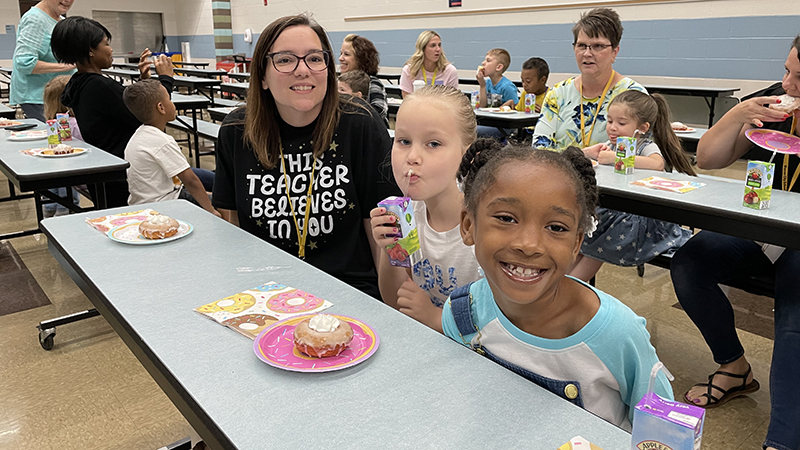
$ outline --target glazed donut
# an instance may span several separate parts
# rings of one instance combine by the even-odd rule
[[[55,155],[59,155],[70,154],[74,152],[74,148],[68,145],[64,144],[60,144],[58,145],[52,149],[53,154]]]
[[[783,112],[789,114],[793,113],[796,110],[800,109],[800,98],[796,98],[785,94],[778,97],[781,101],[781,103],[771,104],[768,106],[772,109]]]
[[[312,311],[320,306],[324,301],[311,294],[295,289],[293,289],[271,297],[266,304],[267,308],[274,312],[291,314],[308,311]]]
[[[294,330],[294,344],[297,350],[309,356],[321,358],[338,355],[348,347],[354,336],[351,326],[345,321],[330,315],[322,314],[317,314],[298,323]]]
[[[179,227],[178,221],[170,217],[162,215],[152,215],[140,224],[139,231],[142,236],[148,239],[163,239],[177,234]]]

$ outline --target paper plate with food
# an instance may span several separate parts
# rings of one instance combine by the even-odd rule
[[[184,237],[190,234],[193,230],[192,225],[186,222],[178,220],[164,215],[157,214],[150,216],[143,221],[130,223],[116,227],[108,231],[107,235],[114,241],[127,244],[140,245],[149,245],[163,243],[173,241]]]
[[[45,139],[47,138],[48,132],[47,130],[25,130],[27,131],[12,132],[8,138],[9,141],[29,141]]]
[[[672,130],[676,133],[691,133],[697,131],[696,129],[688,126],[680,122],[672,122],[671,124]]]
[[[254,351],[258,358],[271,366],[286,370],[300,372],[325,372],[339,370],[361,363],[373,355],[379,346],[379,338],[372,328],[360,321],[346,316],[325,314],[312,314],[292,317],[276,323],[264,329],[254,340]]]
[[[58,146],[51,148],[40,148],[25,150],[21,152],[29,155],[50,158],[55,158],[75,156],[89,152],[89,150],[84,148],[76,148],[63,144],[59,144]]]
[[[507,106],[506,106],[501,107],[481,108],[479,110],[483,112],[488,112],[498,114],[511,114],[515,112],[515,110]]]
[[[800,154],[800,137],[776,130],[771,130],[759,128],[753,128],[746,131],[745,136],[752,142],[758,146],[771,151],[787,154]]]

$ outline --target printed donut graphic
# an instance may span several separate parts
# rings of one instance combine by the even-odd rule
[[[222,325],[239,328],[255,335],[268,325],[273,323],[278,320],[272,316],[261,314],[248,314],[232,318],[222,322]]]
[[[313,295],[303,291],[294,289],[289,291],[273,296],[267,301],[266,305],[269,310],[280,313],[296,313],[315,310],[323,304],[323,300],[318,298]]]
[[[252,289],[250,290],[254,291],[265,292],[265,291],[280,290],[284,289],[288,286],[278,283],[268,283]]]
[[[130,216],[122,217],[115,219],[110,222],[113,226],[118,226],[127,224],[132,222],[143,221],[149,217],[146,215],[140,215],[136,216]]]
[[[235,314],[242,312],[255,305],[256,301],[252,295],[239,293],[222,299],[214,303],[206,305],[196,310],[201,313],[214,313],[223,311]]]

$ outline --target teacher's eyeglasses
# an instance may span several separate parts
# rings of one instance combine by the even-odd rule
[[[304,56],[299,56],[289,52],[278,52],[266,54],[271,59],[274,69],[281,73],[293,73],[297,68],[301,60],[305,63],[309,70],[316,72],[320,72],[327,69],[331,59],[330,52],[323,50],[317,50],[308,53]]]
[[[588,48],[592,54],[598,53],[609,47],[612,47],[612,44],[593,44],[589,45],[581,43],[573,43],[574,50],[578,53],[584,53]]]

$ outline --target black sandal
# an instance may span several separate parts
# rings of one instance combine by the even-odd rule
[[[708,383],[698,383],[691,388],[700,386],[707,387],[707,392],[702,394],[701,397],[706,397],[708,400],[707,404],[703,406],[697,404],[688,399],[688,390],[684,395],[684,401],[689,404],[707,409],[715,408],[724,404],[730,400],[737,397],[755,392],[760,389],[760,385],[758,381],[754,379],[748,384],[744,384],[751,373],[751,368],[748,364],[748,369],[745,374],[740,375],[722,371],[717,371],[708,376]],[[721,375],[736,379],[742,379],[742,385],[725,390],[713,384],[712,381],[715,375]],[[712,394],[712,388],[722,393],[722,397],[717,397]]]

